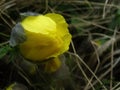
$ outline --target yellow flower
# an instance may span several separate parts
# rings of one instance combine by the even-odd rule
[[[27,37],[27,39],[24,43],[20,44],[20,50],[23,56],[28,59],[34,61],[40,61],[48,59],[52,57],[56,57],[61,54],[68,50],[69,49],[69,45],[71,40],[71,36],[68,30],[68,25],[65,20],[61,15],[53,13],[48,13],[50,14],[34,16],[29,16],[22,21],[21,23],[23,27],[26,30],[24,30]]]
[[[46,60],[50,58],[55,58],[55,59],[51,61],[54,61],[49,63],[51,64],[47,64],[46,65],[45,67],[48,72],[49,66],[51,69],[51,71],[55,71],[60,65],[61,64],[57,57],[65,52],[69,49],[69,45],[71,40],[71,35],[68,30],[68,25],[65,20],[64,17],[59,14],[51,13],[49,13],[45,15],[31,16],[29,16],[22,21],[21,24],[24,29],[27,39],[26,41],[20,44],[20,51],[23,56],[27,59],[31,60],[32,61],[41,61]],[[50,65],[52,64],[54,64],[51,68]],[[57,65],[55,66],[54,62]],[[56,61],[54,60],[56,59]]]

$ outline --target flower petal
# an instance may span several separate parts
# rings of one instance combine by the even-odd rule
[[[37,16],[30,16],[23,20],[22,23],[21,23],[25,30],[36,33],[47,34],[53,33],[54,35],[56,32],[56,24],[51,18],[43,16],[44,15],[39,15]]]
[[[55,57],[55,58],[45,63],[45,72],[50,73],[54,72],[59,69],[57,68],[60,68],[61,64],[61,62],[58,57]]]
[[[21,44],[20,45],[20,50],[23,56],[28,59],[35,61],[38,61],[47,59],[53,56],[50,55],[53,55],[60,50],[61,46],[61,41],[52,37],[46,36],[41,34],[37,34],[32,32],[27,32],[27,34],[26,32],[27,36],[29,36],[27,39],[27,41]]]
[[[39,61],[48,59],[52,57],[56,57],[61,54],[62,54],[68,50],[69,49],[69,45],[71,40],[71,36],[68,29],[68,25],[65,20],[63,16],[59,15],[60,14],[48,13],[50,14],[34,16],[30,16],[25,19],[21,22],[21,24],[25,30],[25,33],[27,37],[27,40],[23,43],[20,44],[20,48],[21,54],[26,58],[35,61]]]
[[[59,35],[64,36],[67,32],[68,34],[68,28],[67,30],[68,26],[68,25],[65,20],[63,16],[59,14],[51,13],[47,13],[49,14],[44,15],[50,18],[55,22],[56,22],[57,26],[57,31]],[[64,29],[61,29],[62,28]],[[59,30],[58,31],[58,29],[59,29]],[[66,30],[65,31],[65,29],[66,29]]]
[[[68,29],[68,25],[63,16],[59,14],[51,13],[46,14],[45,16],[49,17],[56,22],[57,34],[60,34],[57,36],[60,36],[64,43],[62,46],[60,51],[58,52],[61,54],[68,50],[69,49],[69,45],[71,40],[71,34],[70,34]]]
[[[28,59],[36,61],[41,60],[47,59],[54,56],[54,57],[59,54],[56,53],[60,50],[60,49],[63,42],[62,42],[61,38],[57,37],[56,34],[56,24],[53,20],[48,17],[46,17],[42,15],[38,16],[30,16],[28,17],[21,23],[25,30],[26,36],[27,36],[27,40],[24,43],[20,44],[20,50],[23,56]]]

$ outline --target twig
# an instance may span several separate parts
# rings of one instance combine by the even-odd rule
[[[104,7],[103,8],[103,20],[105,18],[105,14],[107,13],[105,13],[106,9],[106,6],[109,0],[106,0],[105,3]]]
[[[69,52],[68,53],[74,56],[76,56],[76,59],[77,57],[79,61],[80,59],[80,63],[81,61],[84,65],[91,73],[101,85],[104,89],[104,90],[108,90],[107,89],[104,85],[100,80],[89,67],[79,56],[79,55]],[[91,84],[94,86],[96,84]],[[88,88],[88,90],[89,90],[89,89]]]
[[[78,58],[76,58],[76,62],[79,68],[86,79],[92,88],[94,90],[95,90],[95,89],[92,84],[91,82],[82,68],[78,60]],[[73,42],[71,40],[71,44],[73,49],[73,51],[76,55],[77,53],[74,46]],[[86,89],[87,88],[83,89],[86,90]]]
[[[116,84],[112,89],[112,90],[116,90],[116,88],[120,85],[120,81],[118,84],[117,82],[117,86]]]
[[[84,1],[76,0],[78,1],[70,0],[65,2],[71,3],[75,3],[80,4],[78,3],[82,4],[86,4],[86,2]],[[114,7],[120,9],[120,6],[119,5],[111,4],[107,4],[106,3],[106,7]],[[95,5],[104,6],[105,4],[103,3],[101,3],[99,2],[100,3],[96,2],[91,2],[90,1],[91,5]]]
[[[0,47],[1,46],[5,45],[9,43],[9,41],[5,41],[7,42],[0,43]]]
[[[113,82],[113,67],[114,55],[114,45],[115,41],[114,43],[115,40],[112,41],[111,52],[111,67],[110,80],[110,90],[112,90]],[[114,39],[115,39],[117,32],[117,25],[114,31],[113,38]]]
[[[98,62],[95,70],[94,71],[95,75],[100,65],[100,61],[99,54],[98,54],[96,49],[94,45],[93,45],[97,59]],[[84,90],[88,90],[89,82],[86,86],[86,89]],[[91,83],[94,77],[93,75],[90,80]]]

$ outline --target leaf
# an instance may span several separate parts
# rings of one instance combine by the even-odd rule
[[[21,16],[27,16],[25,17],[30,16],[35,16],[39,15],[39,13],[33,12],[23,12],[25,13],[20,13]]]
[[[24,28],[22,27],[20,23],[18,23],[14,26],[16,27],[13,27],[11,34],[9,44],[10,42],[10,46],[14,46],[13,47],[25,41],[26,39],[26,37],[24,32]]]
[[[109,27],[114,30],[116,26],[120,26],[120,9],[118,10],[117,11],[115,14],[114,18],[112,20],[112,22],[111,22]]]
[[[71,18],[71,23],[74,27],[75,26],[76,29],[78,33],[82,34],[83,33],[84,23],[82,23],[82,21],[78,19],[79,18],[76,16],[73,17],[77,17],[77,18]]]
[[[29,16],[37,16],[41,14],[34,12],[23,12],[25,13],[20,13],[21,17],[22,20]]]
[[[13,83],[6,88],[6,90],[28,90],[28,89],[25,85],[18,83],[14,82],[16,83]]]
[[[0,59],[4,57],[11,49],[11,47],[7,45],[0,48]]]

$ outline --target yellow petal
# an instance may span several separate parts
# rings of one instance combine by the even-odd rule
[[[29,36],[27,39],[28,40],[20,45],[20,50],[21,52],[24,56],[25,57],[28,59],[35,61],[37,61],[47,59],[51,57],[51,55],[52,55],[59,51],[61,46],[61,41],[52,37],[51,37],[44,35],[43,35],[39,33],[40,34],[28,32],[26,33],[28,37]]]
[[[44,15],[50,18],[57,24],[56,29],[57,27],[57,31],[60,37],[61,36],[62,37],[63,36],[67,33],[69,33],[68,30],[68,25],[65,20],[63,16],[59,14],[51,13],[47,13],[49,14]],[[61,29],[62,28],[64,29]],[[66,30],[65,31],[65,29],[66,29]]]
[[[56,54],[60,49],[63,42],[62,41],[59,37],[56,37],[56,26],[55,22],[50,19],[50,18],[40,15],[41,16],[32,16],[28,17],[21,23],[25,30],[25,32],[27,37],[27,41],[26,41],[20,45],[20,50],[23,56],[28,59],[35,61],[37,61],[47,59],[51,57],[56,55]]]
[[[24,57],[33,61],[40,61],[48,59],[52,57],[56,57],[61,54],[62,54],[68,50],[69,49],[69,45],[71,40],[71,36],[68,30],[68,25],[65,20],[63,16],[62,16],[58,14],[50,13],[45,15],[31,16],[27,17],[26,19],[21,22],[22,25],[25,30],[25,33],[27,37],[27,39],[24,43],[20,44],[20,49],[21,53]]]
[[[61,62],[57,56],[56,58],[55,58],[52,60],[46,62],[45,65],[45,72],[50,73],[54,72],[60,68],[61,64]]]
[[[30,16],[26,18],[26,19],[21,22],[23,23],[21,23],[25,30],[36,33],[47,34],[53,33],[54,35],[56,32],[56,24],[51,18],[43,16],[44,15],[39,15],[37,16]]]
[[[68,50],[69,49],[69,45],[71,40],[71,34],[70,34],[68,29],[68,25],[66,21],[62,15],[53,13],[49,13],[45,15],[45,16],[49,17],[56,22],[56,25],[58,37],[59,35],[64,43],[62,46],[60,51],[58,52],[61,54]]]

